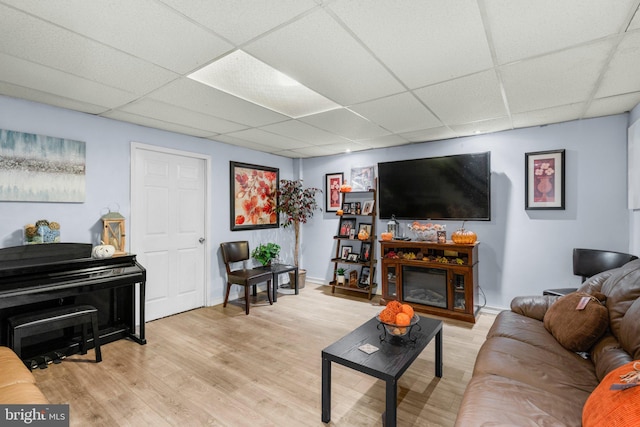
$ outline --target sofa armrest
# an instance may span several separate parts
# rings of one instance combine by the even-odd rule
[[[542,321],[547,310],[560,296],[550,295],[538,295],[534,296],[520,296],[513,299],[511,303],[511,311],[534,319]]]

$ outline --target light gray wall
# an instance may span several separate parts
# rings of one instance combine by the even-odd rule
[[[24,225],[44,218],[61,223],[61,241],[98,244],[102,226],[100,219],[106,207],[119,205],[121,214],[127,218],[127,232],[130,236],[130,149],[132,141],[184,151],[205,154],[211,157],[211,177],[210,194],[211,199],[210,232],[207,238],[210,244],[210,283],[208,299],[211,304],[222,303],[225,272],[219,253],[219,242],[235,240],[249,240],[251,248],[261,241],[269,240],[288,245],[289,233],[278,229],[255,231],[230,231],[229,220],[229,161],[237,161],[279,168],[281,178],[293,178],[293,163],[292,159],[267,154],[212,141],[144,127],[27,101],[0,96],[0,128],[77,140],[86,141],[86,203],[46,203],[0,202],[0,247],[22,245],[22,230]]]
[[[352,167],[375,165],[379,162],[487,151],[491,151],[492,183],[492,221],[467,222],[466,227],[476,232],[480,241],[479,253],[480,265],[479,281],[489,307],[506,308],[514,296],[540,294],[544,289],[577,286],[581,280],[572,274],[572,248],[577,247],[608,249],[627,252],[629,248],[629,231],[630,213],[627,209],[626,152],[628,114],[502,132],[498,133],[327,157],[303,160],[305,185],[322,186],[325,173],[344,172],[347,180]],[[566,149],[566,209],[558,211],[525,211],[524,206],[524,156],[526,152]],[[335,251],[332,236],[336,234],[338,220],[334,213],[322,213],[304,228],[303,263],[310,278],[329,281],[334,267],[327,261]],[[460,226],[461,222],[445,222],[449,234]],[[387,226],[385,220],[377,223],[377,234]],[[376,274],[380,284],[380,273],[378,268]]]

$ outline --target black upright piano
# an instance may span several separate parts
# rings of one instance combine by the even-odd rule
[[[19,246],[0,249],[0,345],[7,345],[7,318],[16,314],[73,304],[90,304],[98,309],[101,344],[128,337],[139,344],[145,344],[144,323],[146,270],[136,260],[135,255],[127,255],[104,259],[91,259],[92,244],[79,243],[55,243]],[[23,344],[23,358],[32,357],[55,351],[64,351],[70,354],[77,350],[77,336],[81,331],[66,331],[31,337]]]

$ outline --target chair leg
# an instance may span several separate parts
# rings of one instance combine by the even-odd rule
[[[267,282],[267,292],[268,298],[270,305],[273,305],[272,291],[271,290],[272,286],[272,282],[273,281],[269,280]]]
[[[225,297],[223,304],[223,307],[226,307],[227,305],[228,300],[230,292],[231,284],[232,283],[227,282],[227,285]]]
[[[250,314],[249,313],[249,308],[250,304],[249,300],[250,296],[250,292],[249,290],[250,286],[244,286],[245,290],[245,300],[246,308],[245,306],[246,315]]]
[[[93,312],[91,316],[91,320],[93,339],[94,345],[95,359],[96,363],[102,362],[102,357],[100,345],[100,340],[98,324],[98,319],[97,312]]]

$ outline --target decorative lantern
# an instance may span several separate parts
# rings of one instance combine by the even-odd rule
[[[114,256],[122,255],[126,253],[125,248],[126,241],[125,224],[125,218],[117,212],[109,212],[101,217],[103,224],[102,243],[105,245],[112,245],[115,249]]]
[[[392,215],[391,219],[387,224],[387,232],[393,233],[392,234],[394,239],[400,237],[399,234],[399,222],[395,219],[395,215]]]

